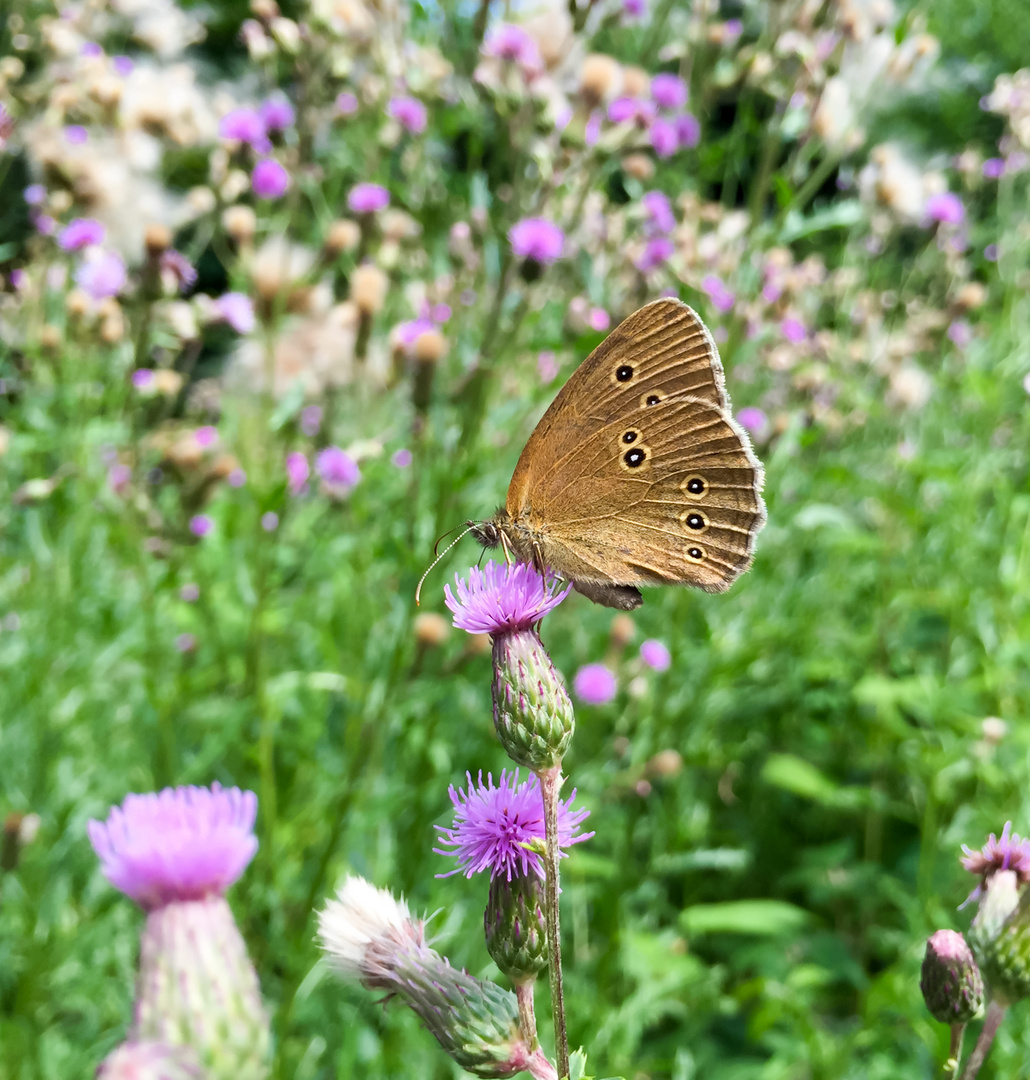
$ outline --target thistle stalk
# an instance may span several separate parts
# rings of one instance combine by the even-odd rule
[[[549,969],[558,1076],[562,1078],[569,1076],[569,1051],[564,1002],[560,944],[559,871],[558,809],[561,786],[563,782],[560,764],[539,773],[545,813],[545,870],[546,874],[545,907],[548,938],[551,943]]]

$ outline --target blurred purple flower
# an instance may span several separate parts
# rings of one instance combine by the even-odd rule
[[[707,293],[711,301],[718,311],[725,313],[732,309],[735,303],[735,296],[725,285],[720,278],[714,275],[708,275],[703,279],[702,286],[703,290]]]
[[[674,122],[680,149],[692,149],[698,145],[701,131],[700,124],[696,117],[689,113],[684,113],[675,118]]]
[[[925,209],[927,217],[930,221],[950,225],[956,225],[961,224],[965,216],[965,210],[961,198],[952,192],[940,192],[929,197]]]
[[[112,252],[104,252],[94,248],[87,253],[87,257],[75,272],[74,277],[76,282],[88,296],[95,300],[101,300],[118,295],[125,286],[127,281],[126,265],[119,254]]]
[[[688,95],[686,84],[679,76],[669,73],[659,73],[652,78],[650,86],[651,97],[660,108],[667,110],[676,110],[682,108],[686,103]]]
[[[172,279],[179,290],[185,292],[197,282],[197,272],[185,255],[174,249],[169,248],[162,252],[159,262],[161,272],[167,275]]]
[[[190,582],[183,585],[180,590],[179,596],[182,601],[188,603],[194,603],[199,599],[200,593],[199,586],[195,583]]]
[[[242,107],[230,111],[219,121],[219,136],[224,140],[247,144],[260,153],[267,153],[271,148],[265,121],[256,109]]]
[[[304,408],[301,413],[299,426],[303,434],[309,437],[313,437],[318,434],[321,426],[323,415],[323,410],[321,406],[317,405],[311,405]]]
[[[593,330],[601,332],[606,331],[610,326],[611,322],[611,318],[608,312],[602,308],[593,308],[590,312],[588,318],[589,325]]]
[[[640,657],[647,666],[656,671],[661,672],[668,670],[671,665],[671,655],[667,646],[662,642],[656,639],[647,639],[640,645]]]
[[[135,65],[132,59],[123,55],[119,55],[112,58],[112,65],[116,73],[123,78],[131,74],[134,69]]]
[[[88,142],[89,137],[87,129],[81,125],[68,125],[63,130],[64,138],[69,144],[76,145],[82,145]]]
[[[650,142],[657,156],[664,159],[672,156],[680,148],[680,141],[676,126],[671,122],[662,118],[655,120],[650,130]]]
[[[487,36],[482,47],[483,54],[514,62],[527,74],[535,74],[543,70],[543,64],[536,41],[523,27],[514,24],[504,23],[493,29]]]
[[[260,523],[263,530],[267,532],[274,532],[278,527],[280,520],[278,514],[272,511],[268,511],[261,516]]]
[[[623,0],[623,11],[624,15],[631,19],[640,18],[646,13],[646,0]]]
[[[610,103],[608,109],[608,120],[613,123],[622,123],[633,122],[646,129],[654,122],[657,112],[654,103],[650,101],[631,97],[620,97]]]
[[[153,370],[148,368],[139,368],[134,371],[132,375],[132,385],[138,390],[148,390],[153,387],[155,380],[155,376]]]
[[[793,344],[800,344],[806,340],[807,336],[807,329],[802,321],[793,316],[788,316],[781,321],[780,326],[781,332],[786,339]]]
[[[574,677],[573,686],[577,697],[587,704],[602,705],[611,701],[616,696],[617,684],[615,675],[606,665],[599,663],[593,663],[581,666]]]
[[[411,451],[406,448],[402,448],[395,451],[391,457],[391,463],[398,468],[408,468],[412,464],[413,456]]]
[[[227,483],[234,488],[240,488],[246,483],[247,475],[243,469],[237,467],[230,472],[227,478]]]
[[[743,31],[743,22],[738,18],[733,18],[727,20],[723,25],[723,44],[731,44],[739,38]]]
[[[453,614],[455,627],[471,633],[487,633],[494,635],[527,628],[534,625],[563,601],[571,589],[571,583],[558,590],[558,581],[549,575],[546,579],[533,567],[524,563],[504,564],[489,562],[484,569],[474,567],[470,569],[468,584],[456,575],[456,597],[449,585],[445,586],[445,603]]]
[[[950,324],[947,330],[947,337],[960,349],[966,349],[972,340],[973,334],[970,324],[965,320],[959,319]]]
[[[9,279],[11,286],[17,290],[23,289],[28,283],[28,276],[23,268],[18,267],[11,270],[9,274]]]
[[[54,235],[57,230],[57,223],[55,219],[49,215],[43,214],[30,214],[30,218],[38,233],[42,236],[49,237]]]
[[[293,495],[299,495],[306,487],[310,472],[310,467],[307,457],[302,452],[294,451],[286,456],[285,467],[289,491]]]
[[[203,425],[195,430],[194,435],[195,442],[203,449],[208,449],[216,445],[219,440],[219,434],[217,428],[212,425]]]
[[[756,439],[762,436],[767,428],[768,420],[766,413],[758,407],[748,406],[739,410],[735,416],[737,423]]]
[[[392,99],[388,105],[387,111],[388,115],[397,120],[405,130],[412,134],[421,134],[427,127],[427,112],[423,103],[417,98],[410,96],[401,96]]]
[[[520,258],[530,259],[543,265],[549,265],[561,258],[564,252],[565,238],[559,226],[545,218],[526,218],[515,224],[509,232],[508,237],[515,255]]]
[[[202,538],[210,534],[214,528],[214,521],[209,515],[199,514],[192,517],[189,522],[189,531],[198,538]]]
[[[340,93],[335,100],[335,106],[336,110],[340,115],[349,116],[354,114],[359,109],[359,103],[357,98],[353,93],[344,91]]]
[[[997,244],[992,243],[986,246],[983,252],[984,258],[988,261],[993,262],[997,261],[999,254]]]
[[[602,124],[602,118],[601,113],[595,110],[588,119],[584,129],[584,139],[586,147],[591,147],[597,144],[600,137]]]
[[[644,194],[641,199],[641,203],[646,215],[647,225],[654,231],[660,234],[668,234],[675,228],[676,220],[669,200],[665,193],[657,190],[652,190]]]
[[[999,179],[1004,175],[1005,169],[1005,159],[998,157],[992,157],[984,161],[982,168],[982,173],[985,178],[990,179]]]
[[[239,292],[228,292],[217,298],[214,303],[214,310],[217,316],[224,321],[239,334],[246,334],[252,331],[255,325],[255,317],[253,305],[249,297]]]
[[[451,306],[445,303],[438,303],[431,306],[430,316],[434,323],[441,325],[445,324],[452,316],[452,311]]]
[[[91,820],[88,825],[89,839],[101,862],[102,872],[110,883],[149,912],[172,901],[199,900],[213,895],[222,896],[237,879],[252,859],[258,847],[253,831],[257,808],[256,795],[234,788],[225,790],[216,782],[209,788],[189,787],[167,788],[156,794],[128,794],[120,807],[112,808],[105,822]]]
[[[98,57],[103,55],[104,51],[101,45],[95,42],[89,41],[85,41],[80,48],[80,55],[86,57]]]
[[[109,468],[107,477],[108,485],[111,491],[118,495],[124,495],[130,487],[132,476],[132,470],[127,464],[121,463],[116,463]]]
[[[354,460],[337,446],[329,446],[319,452],[316,458],[316,469],[323,483],[332,495],[341,495],[350,491],[361,479],[360,469]]]
[[[503,877],[507,880],[532,873],[543,880],[544,868],[540,856],[524,845],[545,840],[544,806],[538,778],[534,775],[520,784],[518,769],[511,773],[503,770],[496,787],[490,773],[484,785],[481,771],[475,785],[470,773],[466,773],[467,790],[456,789],[452,784],[448,793],[456,811],[451,828],[437,827],[442,836],[441,847],[433,849],[435,853],[456,858],[458,867],[438,877],[461,873],[470,879],[475,873],[489,871],[492,879]],[[558,804],[558,841],[561,850],[588,839],[593,833],[576,835],[590,811],[571,809],[577,793],[574,789],[568,799]]]
[[[372,183],[363,182],[356,185],[352,188],[348,196],[348,206],[351,212],[357,214],[370,214],[383,210],[389,205],[390,197],[388,190],[380,185]]]
[[[293,126],[295,119],[295,112],[293,106],[284,95],[274,95],[263,102],[259,107],[259,116],[267,131],[281,131]]]
[[[251,177],[252,188],[256,196],[261,199],[275,199],[281,197],[290,186],[290,178],[288,172],[279,162],[272,158],[266,158],[259,161],[254,167]]]
[[[764,285],[762,291],[762,296],[766,303],[772,304],[776,302],[782,294],[781,288],[776,284],[769,282]]]
[[[28,185],[23,192],[24,201],[31,206],[41,206],[46,199],[47,191],[43,184],[36,183]]]
[[[75,218],[62,229],[58,237],[58,244],[64,251],[74,251],[102,243],[105,236],[105,229],[102,223],[94,219],[86,218]]]
[[[547,384],[553,381],[558,372],[558,365],[554,351],[547,350],[542,352],[538,355],[537,368],[538,376],[543,384]]]
[[[636,267],[640,272],[645,274],[650,273],[665,263],[674,253],[675,247],[672,241],[666,237],[657,237],[648,241],[645,245],[643,252],[636,262]]]
[[[175,638],[175,648],[181,653],[187,653],[195,651],[197,644],[197,638],[191,633],[182,633]]]

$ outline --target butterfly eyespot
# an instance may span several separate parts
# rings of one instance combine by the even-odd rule
[[[622,441],[627,444],[635,442],[638,437],[638,432],[634,430],[627,430],[622,437]]]
[[[620,382],[627,382],[633,377],[634,369],[628,365],[621,365],[616,369],[615,378]]]
[[[689,510],[680,515],[680,519],[683,525],[688,529],[692,531],[699,532],[707,529],[710,523],[707,517],[703,514],[696,510]]]
[[[703,561],[705,557],[705,553],[704,549],[698,546],[693,546],[687,549],[687,555],[690,560],[697,562]]]
[[[647,459],[647,453],[645,449],[641,447],[636,447],[623,454],[623,460],[628,468],[636,468],[642,465]]]
[[[662,399],[660,395],[652,393],[648,395],[644,398],[644,404],[647,406],[653,406],[659,403]]]
[[[708,493],[709,487],[708,482],[702,477],[697,475],[693,475],[686,478],[680,485],[681,490],[685,491],[696,498],[702,498]]]

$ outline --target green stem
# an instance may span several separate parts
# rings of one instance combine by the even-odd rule
[[[841,154],[831,152],[820,160],[801,187],[780,213],[779,224],[782,225],[791,211],[801,212],[815,195],[841,161]]]
[[[560,764],[539,773],[545,816],[546,853],[545,858],[546,883],[545,888],[545,908],[550,960],[550,981],[558,1075],[561,1079],[569,1075],[569,1051],[564,1002],[561,957],[559,898],[559,866],[560,852],[558,834],[558,807],[563,779]]]
[[[961,1057],[962,1046],[966,1027],[965,1023],[953,1025],[950,1030],[950,1039],[949,1056],[942,1070],[942,1080],[951,1080],[956,1074]]]
[[[515,987],[521,1030],[527,1044],[534,1048],[538,1043],[534,1004],[534,998],[535,978],[528,981],[517,983]]]
[[[1007,1012],[1007,1005],[1003,1005],[996,1000],[992,1000],[989,1005],[984,1023],[972,1052],[961,1075],[960,1080],[975,1080],[988,1055],[999,1027]]]

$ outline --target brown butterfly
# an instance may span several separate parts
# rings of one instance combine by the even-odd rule
[[[642,604],[640,585],[687,584],[711,592],[723,591],[752,564],[755,537],[767,518],[762,498],[763,470],[746,433],[732,420],[719,353],[710,333],[693,309],[675,299],[662,299],[648,304],[624,320],[578,367],[539,422],[518,460],[504,507],[490,520],[472,525],[472,534],[485,547],[503,546],[508,554],[572,581],[576,590],[599,604],[630,611]]]

